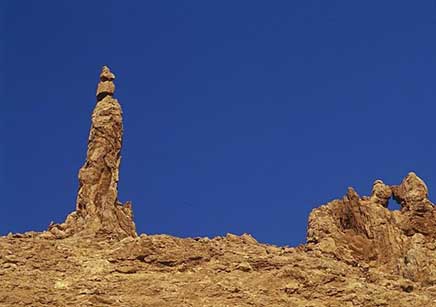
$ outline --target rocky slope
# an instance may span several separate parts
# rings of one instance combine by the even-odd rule
[[[184,239],[163,235],[136,235],[130,203],[123,205],[117,200],[117,187],[122,139],[122,113],[118,101],[113,98],[115,76],[104,66],[97,91],[97,103],[93,114],[86,161],[79,173],[79,189],[75,211],[69,215],[64,223],[51,225],[47,231],[8,235],[0,238],[0,306],[281,306],[436,306],[436,209],[428,198],[428,190],[424,182],[413,173],[409,173],[398,186],[389,186],[379,180],[375,181],[371,195],[360,197],[351,187],[342,199],[332,201],[314,210],[309,217],[306,244],[295,248],[281,247],[259,243],[250,235]],[[388,201],[392,198],[399,202],[402,210],[392,211],[387,208]]]

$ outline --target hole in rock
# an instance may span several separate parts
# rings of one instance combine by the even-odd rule
[[[396,210],[400,210],[401,208],[401,207],[397,201],[392,198],[390,198],[388,204],[388,209],[393,211]]]

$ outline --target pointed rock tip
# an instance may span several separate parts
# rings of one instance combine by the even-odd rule
[[[408,181],[415,181],[420,183],[424,185],[425,185],[425,182],[418,176],[417,176],[415,172],[412,171],[407,174],[407,175],[403,180],[403,182]]]
[[[428,199],[428,189],[424,181],[420,178],[413,172],[409,172],[407,176],[405,176],[400,185],[392,186],[393,196],[401,205],[403,209],[403,207],[409,208],[413,208],[420,204],[424,200]]]
[[[359,195],[358,194],[353,187],[351,187],[351,186],[347,188],[347,192],[346,196],[350,199],[355,198],[359,198]]]
[[[101,101],[102,100],[107,96],[113,96],[113,95],[115,91],[115,85],[113,81],[115,79],[115,75],[111,72],[108,66],[103,66],[100,75],[100,81],[98,84],[96,93],[97,101]]]
[[[417,176],[415,172],[409,172],[407,176],[403,179],[402,185],[405,184],[407,184],[413,187],[416,187],[421,186],[422,189],[425,190],[426,193],[428,193],[428,189],[427,186],[423,180],[418,176]]]
[[[102,68],[100,75],[100,80],[103,81],[113,81],[115,79],[115,75],[113,74],[108,66],[104,65]]]

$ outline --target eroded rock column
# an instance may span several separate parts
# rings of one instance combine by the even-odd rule
[[[118,201],[118,185],[123,131],[121,106],[113,96],[115,89],[114,81],[115,76],[108,67],[104,66],[100,75],[100,81],[96,91],[97,103],[92,115],[92,122],[88,142],[87,158],[79,173],[79,189],[76,204],[76,211],[70,214],[64,223],[52,225],[49,230],[57,236],[69,236],[75,234],[107,235],[117,237],[136,236],[135,226],[132,217],[131,205],[129,202],[124,205]]]

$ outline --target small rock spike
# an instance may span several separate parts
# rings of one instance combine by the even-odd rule
[[[102,100],[104,97],[109,96],[113,96],[113,95],[115,91],[115,85],[113,81],[115,79],[115,75],[110,71],[109,67],[105,66],[103,66],[100,76],[100,82],[98,83],[96,95],[98,101]]]

